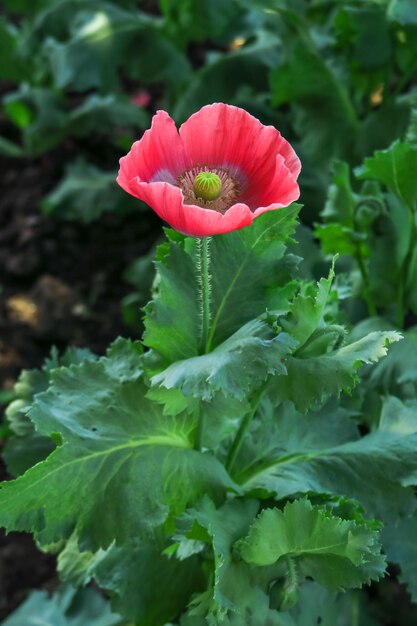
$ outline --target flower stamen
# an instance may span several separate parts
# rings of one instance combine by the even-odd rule
[[[226,168],[210,168],[206,166],[197,166],[182,173],[176,182],[183,192],[185,204],[196,205],[200,207],[217,211],[224,214],[236,201],[240,191],[240,187],[238,181],[234,178]]]

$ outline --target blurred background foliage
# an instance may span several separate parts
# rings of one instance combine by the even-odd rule
[[[294,146],[303,164],[301,179],[302,223],[292,252],[305,258],[300,275],[308,280],[322,275],[331,256],[338,252],[336,287],[347,324],[363,323],[355,331],[397,327],[407,329],[406,338],[376,370],[361,401],[369,405],[396,381],[402,385],[400,397],[415,396],[416,366],[415,361],[417,306],[417,0],[93,0],[3,0],[0,11],[0,161],[4,178],[10,168],[17,171],[16,196],[26,186],[22,172],[29,166],[42,181],[42,197],[36,197],[37,209],[58,231],[70,222],[89,229],[90,242],[102,250],[96,254],[103,267],[112,260],[100,228],[105,213],[116,220],[138,214],[142,225],[133,234],[139,246],[127,242],[121,271],[110,271],[107,281],[126,285],[113,293],[125,319],[136,338],[140,333],[140,308],[148,299],[153,279],[153,245],[161,233],[162,225],[149,208],[119,189],[115,182],[118,160],[149,126],[153,112],[165,108],[179,124],[204,104],[220,101],[243,107],[266,124],[274,124]],[[0,436],[8,441],[4,451],[9,473],[18,474],[45,454],[45,441],[29,429],[24,410],[35,394],[47,386],[50,372],[58,363],[75,362],[86,354],[70,349],[59,358],[54,350],[40,372],[23,372],[14,390],[0,391],[0,402],[11,402]],[[66,590],[52,599],[36,594],[7,625],[23,623],[38,604],[63,624],[85,624],[84,595]],[[389,625],[396,614],[400,623],[412,623],[406,602],[398,613],[398,598],[405,599],[397,582],[390,581],[370,590],[371,616],[357,617],[356,626]],[[97,321],[93,314],[100,305],[106,314],[106,302],[100,299],[100,274],[96,284],[81,304],[50,278],[34,288],[33,297],[42,297],[48,311],[58,296],[76,311],[78,324],[91,317],[92,338]],[[58,313],[58,328],[42,330],[43,356],[49,352],[51,339],[63,349],[68,344],[87,345],[76,333],[64,334],[67,317]],[[120,623],[100,605],[90,621],[101,625]],[[79,606],[80,621],[71,621],[72,602]],[[84,255],[79,262],[86,263],[86,277],[90,258]],[[109,324],[109,338],[119,331]],[[32,442],[29,456],[25,436]]]

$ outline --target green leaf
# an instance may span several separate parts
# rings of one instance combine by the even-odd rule
[[[408,144],[396,141],[386,150],[377,151],[374,156],[365,159],[363,166],[357,170],[357,174],[358,178],[363,179],[367,178],[376,180],[384,185],[395,194],[408,206],[412,207],[417,199],[417,180],[414,174],[417,167],[417,150]]]
[[[325,254],[335,254],[356,256],[360,245],[363,251],[364,244],[358,236],[355,221],[356,206],[359,199],[358,195],[354,194],[351,185],[349,164],[341,161],[335,161],[332,182],[328,189],[328,193],[324,209],[321,214],[324,223],[315,225],[315,234],[320,240],[322,249]]]
[[[276,508],[263,510],[252,525],[246,538],[238,542],[235,547],[247,563],[262,566],[271,565],[283,557],[292,558],[304,577],[311,577],[330,590],[359,587],[382,576],[385,570],[385,560],[380,551],[379,533],[372,529],[366,524],[359,524],[350,520],[344,520],[331,514],[327,507],[313,506],[306,498],[286,504],[282,511]]]
[[[353,230],[352,229],[337,223],[333,223],[329,224],[318,224],[315,229],[315,234],[318,238],[320,240],[322,252],[327,255],[331,255],[335,254],[355,256],[357,249],[357,239]]]
[[[406,426],[402,427],[404,431],[388,432],[386,427],[360,438],[354,428],[336,413],[332,416],[332,407],[304,416],[292,411],[289,404],[278,412],[271,408],[256,426],[253,443],[244,448],[235,465],[234,479],[249,494],[261,494],[265,497],[274,497],[279,500],[299,494],[313,492],[344,496],[358,500],[368,515],[390,521],[414,511],[416,504],[413,492],[408,486],[415,484],[417,477],[417,461],[416,456],[417,434],[407,432]]]
[[[182,561],[162,555],[160,550],[149,540],[143,545],[118,548],[112,547],[95,569],[94,574],[99,585],[111,594],[113,608],[136,623],[148,626],[160,626],[168,621],[175,619],[189,602],[193,594],[200,592],[204,589],[205,581],[201,564],[196,556]]]
[[[298,41],[293,50],[288,62],[272,71],[270,77],[273,104],[277,106],[290,103],[294,113],[294,127],[298,135],[302,139],[301,144],[307,155],[315,160],[327,161],[333,156],[344,158],[349,157],[359,124],[346,89],[336,74],[328,66],[312,44],[307,45]]]
[[[350,174],[350,169],[348,164],[342,161],[336,161],[333,165],[333,176],[331,185],[329,186],[328,193],[324,209],[321,214],[321,216],[325,222],[332,222],[336,221],[341,224],[348,227],[353,227],[354,223],[354,215],[357,198],[353,192],[351,185]]]
[[[97,219],[106,211],[112,211],[121,213],[136,210],[141,206],[140,202],[132,198],[120,189],[115,182],[117,172],[110,172],[104,171],[81,159],[67,165],[64,177],[53,190],[42,199],[42,208],[45,213],[64,219],[75,220],[88,223]]]
[[[399,577],[400,582],[405,583],[413,601],[417,603],[417,544],[415,539],[417,531],[417,514],[415,511],[412,516],[397,520],[384,528],[382,536],[383,545],[389,561],[399,565],[401,569],[401,573]]]
[[[336,16],[335,21],[336,27],[345,26],[345,39],[352,49],[354,62],[359,63],[364,70],[369,72],[376,71],[390,63],[392,53],[392,39],[391,32],[382,7],[378,6],[374,3],[368,3],[364,6],[349,6],[347,2]]]
[[[413,327],[404,332],[404,336],[402,341],[391,346],[387,356],[383,359],[367,373],[366,380],[367,387],[375,391],[379,394],[385,394],[389,393],[404,398],[414,398],[417,393],[417,328]],[[357,327],[357,332],[361,333],[366,330],[363,324]]]
[[[413,434],[417,432],[417,400],[414,399],[404,402],[394,396],[387,396],[383,398],[383,402],[379,425],[379,430],[382,432],[405,435]]]
[[[258,509],[258,502],[254,500],[231,500],[217,510],[208,498],[204,498],[196,507],[186,512],[178,521],[178,533],[174,538],[178,539],[177,549],[178,559],[186,549],[200,551],[207,547],[204,552],[210,559],[212,550],[214,562],[210,569],[211,583],[206,591],[195,596],[190,606],[189,613],[194,616],[205,616],[207,625],[214,626],[218,624],[246,624],[246,619],[255,613],[259,618],[272,619],[274,625],[282,623],[276,620],[277,613],[269,609],[268,593],[271,586],[276,579],[285,575],[286,569],[282,564],[262,568],[250,566],[238,558],[233,548],[234,542],[246,535]]]
[[[95,552],[85,550],[81,551],[78,544],[78,537],[74,533],[67,541],[63,550],[59,553],[57,563],[57,571],[61,580],[77,587],[82,587],[90,583],[94,576],[95,570],[99,564],[106,556],[112,547],[107,550],[100,549]]]
[[[293,350],[297,344],[287,333],[281,333],[276,336],[268,324],[259,320],[254,320],[246,324],[229,338],[208,354],[176,362],[171,365],[165,370],[151,379],[152,385],[160,385],[168,389],[176,388],[181,390],[184,395],[198,397],[205,401],[211,400],[216,393],[220,391],[226,396],[232,396],[238,399],[242,400],[249,395],[270,375],[285,374],[286,370],[282,362],[284,356]]]
[[[67,115],[64,109],[63,96],[51,89],[40,87],[33,87],[26,83],[22,83],[18,91],[8,94],[4,99],[4,109],[10,118],[22,131],[22,137],[25,150],[30,156],[36,156],[50,150],[60,142],[66,135]]]
[[[400,340],[402,336],[393,330],[388,332],[374,332],[353,343],[345,345],[341,348],[307,358],[290,356],[285,359],[285,365],[287,369],[287,376],[273,379],[274,396],[277,401],[291,400],[299,411],[306,412],[310,407],[321,404],[331,396],[339,396],[342,391],[350,392],[359,381],[358,370],[362,365],[376,362],[387,354],[389,345]]]
[[[128,128],[131,127],[145,129],[149,123],[149,116],[146,111],[131,102],[128,98],[115,94],[103,96],[92,94],[79,106],[71,111],[69,118],[69,122],[71,126],[71,133],[77,136],[84,136],[89,134],[94,131],[101,134],[108,133],[116,127]]]
[[[247,322],[256,318],[268,310],[288,310],[288,301],[294,291],[294,284],[288,283],[295,260],[290,254],[284,257],[285,245],[295,228],[295,222],[299,207],[294,205],[288,208],[266,213],[255,220],[250,227],[223,235],[213,237],[211,247],[211,284],[212,316],[209,347],[213,349],[227,339]],[[157,271],[157,293],[146,309],[144,344],[153,349],[150,357],[157,353],[161,363],[148,364],[152,374],[158,373],[176,361],[194,357],[199,354],[200,333],[200,318],[196,272],[196,239],[187,238],[168,230],[169,242],[159,248],[156,265]],[[166,333],[167,324],[171,332]]]
[[[213,456],[193,451],[195,420],[187,416],[175,419],[163,415],[161,407],[145,398],[147,389],[141,378],[141,351],[138,345],[120,339],[109,349],[108,357],[53,371],[52,384],[48,391],[38,396],[29,414],[39,433],[48,436],[57,432],[64,443],[43,462],[36,465],[15,481],[3,483],[0,493],[0,523],[8,529],[30,530],[44,546],[70,536],[75,530],[86,548],[106,547],[114,541],[121,543],[150,533],[170,516],[178,514],[205,492],[217,499],[224,497],[225,487],[232,484],[223,466]]]
[[[239,583],[247,585],[246,576],[235,564],[232,554],[232,547],[235,541],[245,535],[258,509],[258,502],[254,500],[232,500],[217,510],[212,502],[206,497],[200,502],[198,506],[184,513],[178,521],[179,530],[186,538],[200,540],[205,538],[212,541],[214,557],[214,576],[213,589],[207,597],[196,599],[194,604],[198,606],[201,602],[203,609],[205,602],[209,611],[215,614],[218,606],[222,615],[226,609],[239,610],[249,600],[241,595],[242,587],[239,591]]]
[[[55,84],[60,89],[65,88],[78,91],[84,91],[95,87],[105,91],[116,91],[119,84],[119,70],[122,66],[125,73],[140,83],[148,83],[164,81],[171,82],[183,80],[189,74],[189,63],[185,57],[162,31],[160,20],[131,7],[127,9],[112,2],[75,1],[71,4],[60,3],[38,18],[37,25],[42,40],[42,31],[48,33],[47,37],[43,36],[43,54],[48,60]],[[135,54],[131,56],[131,50],[135,50]]]
[[[249,609],[244,614],[230,613],[220,624],[224,626],[257,626],[261,625],[274,626],[352,626],[359,615],[359,626],[381,626],[382,622],[377,622],[368,616],[365,605],[365,599],[358,591],[335,594],[328,591],[317,583],[312,581],[305,581],[299,588],[297,605],[289,612],[280,612],[270,608],[270,601],[267,595],[258,590]],[[181,619],[180,626],[207,626],[207,621],[202,618],[187,614]]]
[[[366,600],[366,595],[357,591],[338,594],[331,593],[316,583],[311,581],[307,581],[300,586],[298,603],[291,611],[291,617],[295,621],[291,622],[291,626],[352,626],[359,617],[358,626],[379,626],[381,625],[368,616],[365,606]]]
[[[204,401],[200,397],[184,396],[182,391],[175,389],[167,389],[161,386],[154,386],[147,393],[148,398],[162,405],[164,414],[175,417],[185,411],[192,415],[203,415],[208,427],[204,429],[203,444],[225,464],[231,437],[236,433],[237,424],[251,411],[250,398],[237,399],[231,396],[226,396],[222,393],[215,393],[209,402]]]
[[[78,590],[68,586],[58,590],[50,598],[46,591],[33,591],[25,602],[4,621],[1,626],[37,626],[41,624],[45,626],[87,626],[128,626],[125,620],[110,611],[108,602],[98,593],[92,589]]]
[[[413,24],[417,24],[417,9],[415,4],[413,0],[390,0],[387,13],[389,19],[393,21],[397,22],[403,25]]]
[[[60,366],[67,366],[80,363],[87,359],[90,360],[96,358],[89,350],[83,349],[69,348],[59,357],[57,350],[53,348],[49,357],[40,370],[23,370],[14,388],[16,398],[6,407],[5,415],[12,434],[8,438],[3,454],[9,473],[13,476],[19,475],[46,457],[56,447],[51,438],[40,435],[35,429],[27,414],[37,394],[46,390],[49,384],[52,371]]]
[[[413,148],[417,148],[417,108],[413,108],[411,112],[410,122],[409,126],[407,130],[406,138],[406,142],[412,146]]]
[[[30,74],[30,62],[24,58],[20,52],[19,32],[13,25],[0,18],[0,75],[3,80],[8,80],[17,82],[22,81],[28,78]]]
[[[293,338],[297,341],[298,348],[302,348],[305,343],[313,334],[316,329],[325,327],[324,320],[325,308],[328,302],[332,283],[334,276],[334,263],[327,278],[321,278],[317,285],[309,283],[302,285],[301,289],[299,293],[292,302],[289,314],[280,320],[283,329]]]

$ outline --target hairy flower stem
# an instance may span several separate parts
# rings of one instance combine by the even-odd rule
[[[252,408],[243,418],[229,450],[226,462],[226,468],[230,474],[242,444],[247,431],[256,413],[258,408],[267,384],[267,380],[256,393],[253,401]]]
[[[207,347],[210,328],[210,324],[211,312],[210,308],[211,304],[211,287],[210,264],[210,249],[211,237],[203,237],[197,239],[197,277],[199,292],[200,320],[201,324],[200,349],[200,354],[205,354],[207,351]]]
[[[197,251],[196,270],[198,290],[200,321],[200,354],[205,354],[208,350],[208,341],[210,328],[211,310],[211,286],[210,263],[210,249],[211,237],[203,237],[197,239]],[[201,450],[204,432],[204,411],[200,405],[199,410],[195,446],[195,450]]]

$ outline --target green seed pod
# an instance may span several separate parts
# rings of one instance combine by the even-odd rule
[[[222,189],[222,183],[219,176],[213,172],[205,171],[199,173],[194,180],[193,189],[196,196],[206,201],[214,201],[221,195]]]

